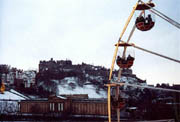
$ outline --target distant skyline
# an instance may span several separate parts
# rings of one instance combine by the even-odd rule
[[[51,57],[55,60],[65,60],[67,59],[72,60],[73,64],[79,64],[83,62],[96,65],[103,66],[110,69],[115,48],[114,45],[118,40],[127,19],[132,10],[133,7],[137,1],[128,0],[124,1],[118,0],[45,0],[1,0],[0,3],[0,48],[0,64],[7,64],[24,70],[33,68],[37,69],[40,60],[50,60]],[[155,16],[155,26],[149,31],[143,32],[136,30],[130,42],[134,43],[139,46],[176,59],[180,60],[180,30],[163,20],[157,16]],[[130,51],[135,55],[135,60],[134,65],[132,68],[133,72],[138,77],[144,80],[146,79],[148,84],[166,83],[173,84],[180,84],[180,64],[137,50],[132,48]],[[180,1],[178,0],[170,1],[172,0],[159,0],[154,2],[156,6],[155,8],[173,19],[180,23]],[[122,40],[126,41],[138,14],[138,12],[136,12],[132,19]],[[118,69],[117,64],[114,69]]]

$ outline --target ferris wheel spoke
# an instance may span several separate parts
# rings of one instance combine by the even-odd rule
[[[165,56],[161,54],[148,50],[140,47],[133,44],[131,44],[133,47],[138,49],[152,54],[166,59],[179,63],[180,63],[180,60],[174,59],[167,56]]]

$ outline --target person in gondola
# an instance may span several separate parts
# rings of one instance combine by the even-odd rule
[[[145,20],[143,16],[140,16],[140,20],[139,18],[140,22],[145,22]]]
[[[148,21],[149,23],[152,22],[152,19],[150,14],[148,14]]]
[[[151,15],[149,13],[147,18],[146,16],[145,23],[146,25],[150,25],[150,24],[152,21]]]
[[[136,22],[136,24],[140,22],[145,22],[145,20],[143,16],[139,16],[141,17],[137,17],[135,24]]]
[[[148,25],[149,23],[148,17],[147,16],[145,19],[145,23],[143,24]]]
[[[134,57],[133,57],[129,54],[127,58],[127,60],[134,60]]]
[[[121,62],[122,64],[126,64],[127,62],[127,61],[119,56],[117,56],[117,62]]]
[[[123,59],[119,56],[117,56],[117,61],[121,61]]]
[[[138,16],[135,22],[136,25],[138,23],[140,18]]]

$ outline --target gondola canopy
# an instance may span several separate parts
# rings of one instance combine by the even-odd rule
[[[151,8],[149,7],[155,7],[155,4],[153,3],[145,3],[147,4],[141,3],[143,4],[138,4],[136,8],[136,10],[147,10]]]

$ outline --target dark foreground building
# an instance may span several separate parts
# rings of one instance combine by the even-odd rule
[[[108,115],[107,110],[107,100],[105,99],[92,99],[82,98],[82,96],[78,97],[75,99],[69,97],[55,96],[51,96],[47,99],[27,100],[22,100],[20,103],[20,113],[25,114],[35,114],[52,115],[56,115],[60,116],[67,115],[85,115],[102,116],[106,116]]]

